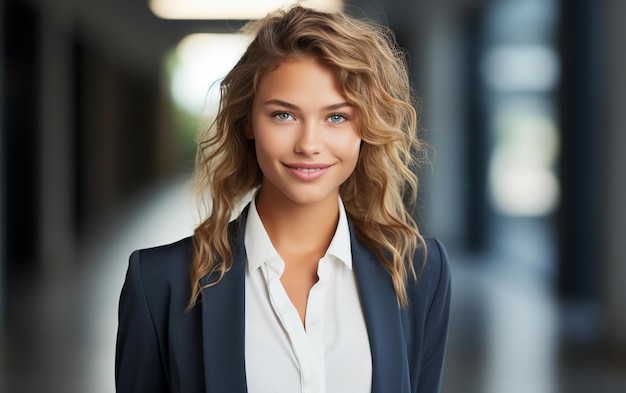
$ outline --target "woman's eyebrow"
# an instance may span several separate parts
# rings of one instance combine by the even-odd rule
[[[301,108],[294,104],[280,100],[276,99],[269,99],[262,104],[267,105],[276,105],[288,108],[294,110],[301,110]],[[335,110],[340,109],[346,107],[352,107],[352,105],[347,102],[343,102],[335,104],[329,105],[322,108],[324,110]]]

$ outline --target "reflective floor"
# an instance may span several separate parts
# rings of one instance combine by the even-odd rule
[[[183,182],[174,182],[137,200],[88,236],[78,253],[76,262],[67,264],[67,269],[33,275],[25,272],[8,282],[7,324],[0,350],[0,393],[102,393],[114,391],[113,376],[115,335],[117,326],[117,303],[129,255],[135,249],[171,242],[191,233],[195,217],[190,197]],[[626,392],[626,365],[620,360],[599,358],[595,352],[564,351],[561,344],[564,319],[564,310],[555,301],[546,269],[517,263],[503,264],[500,255],[464,255],[450,249],[450,256],[453,263],[453,290],[450,338],[442,393],[575,393],[579,392],[608,393]],[[582,321],[593,317],[593,309],[578,312]]]

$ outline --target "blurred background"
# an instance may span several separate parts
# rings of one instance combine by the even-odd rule
[[[442,393],[487,393],[626,392],[626,109],[626,0],[334,0],[322,5],[390,26],[409,55],[414,89],[423,100],[421,125],[432,149],[432,167],[422,168],[419,218],[422,232],[440,238],[448,247],[454,274],[450,336]],[[172,242],[191,233],[197,218],[187,182],[193,166],[195,134],[209,123],[216,108],[216,81],[230,68],[246,45],[246,38],[233,35],[242,25],[283,3],[270,1],[114,0],[1,0],[0,13],[0,392],[20,393],[57,392],[114,392],[113,374],[117,303],[129,256],[134,249]]]

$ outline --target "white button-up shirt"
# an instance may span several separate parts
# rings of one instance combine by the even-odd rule
[[[371,393],[372,362],[366,327],[352,264],[349,228],[343,204],[339,201],[339,220],[335,234],[325,255],[319,262],[317,272],[319,280],[310,290],[306,310],[306,331],[295,307],[289,298],[280,280],[286,265],[272,244],[258,214],[253,200],[248,212],[245,235],[245,244],[247,255],[245,313],[245,349],[246,377],[249,393]]]

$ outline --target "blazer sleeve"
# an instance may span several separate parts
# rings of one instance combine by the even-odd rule
[[[447,340],[450,306],[450,286],[451,276],[450,267],[446,251],[442,244],[437,239],[432,239],[428,248],[429,257],[427,262],[439,266],[439,275],[425,321],[424,350],[420,381],[415,393],[431,393],[440,391]]]
[[[166,393],[170,391],[163,365],[158,342],[157,331],[150,310],[144,288],[141,270],[141,257],[139,251],[135,251],[131,256],[125,282],[122,289],[119,305],[119,323],[117,336],[115,368],[116,392],[121,393]]]

